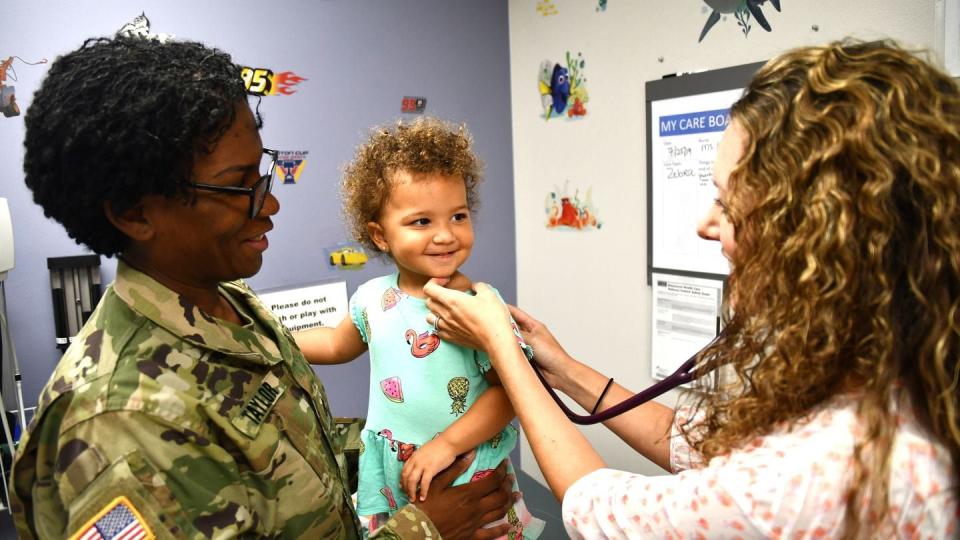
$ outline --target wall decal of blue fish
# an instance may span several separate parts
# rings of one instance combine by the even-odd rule
[[[590,101],[586,85],[587,79],[582,71],[586,64],[582,52],[577,52],[573,54],[568,50],[565,54],[565,63],[559,63],[545,58],[539,65],[537,85],[539,89],[540,100],[542,108],[542,118],[546,120],[567,116],[568,120],[584,118],[587,114],[586,104]]]
[[[565,110],[570,94],[570,83],[568,75],[568,70],[559,64],[555,64],[550,81],[550,92],[552,99],[552,105],[555,112],[559,114]]]

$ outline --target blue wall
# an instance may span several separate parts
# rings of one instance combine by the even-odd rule
[[[348,280],[348,294],[364,281],[393,269],[375,261],[360,271],[338,271],[327,266],[322,249],[344,239],[337,189],[339,171],[372,126],[398,119],[403,95],[427,97],[427,112],[455,122],[465,122],[474,135],[476,151],[486,164],[486,180],[481,189],[481,208],[476,220],[477,242],[465,271],[470,277],[494,283],[509,302],[516,300],[514,212],[512,174],[507,2],[475,2],[444,0],[312,1],[255,2],[247,0],[205,2],[176,0],[132,2],[128,0],[52,2],[3,1],[4,28],[0,38],[0,58],[17,55],[29,61],[55,57],[80,45],[86,37],[111,34],[142,11],[149,17],[153,31],[212,44],[231,53],[236,63],[293,72],[305,78],[290,96],[267,96],[262,102],[264,145],[275,149],[310,151],[299,184],[274,186],[281,205],[261,272],[248,282],[259,290],[341,278]],[[8,317],[23,373],[24,400],[32,407],[60,355],[53,343],[54,329],[46,258],[84,253],[55,222],[45,218],[22,181],[23,117],[0,118],[0,197],[9,198],[15,233],[16,266],[6,280]],[[366,405],[368,366],[365,357],[349,365],[317,369],[330,395],[334,414],[363,416]],[[48,66],[28,66],[15,61],[18,81],[13,82],[21,109],[25,111]],[[116,261],[104,259],[103,281],[113,281]]]

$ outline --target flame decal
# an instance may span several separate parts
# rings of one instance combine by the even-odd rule
[[[291,71],[287,71],[283,72],[277,73],[273,76],[273,83],[270,95],[282,94],[285,95],[291,95],[297,91],[292,87],[307,79],[298,75]]]

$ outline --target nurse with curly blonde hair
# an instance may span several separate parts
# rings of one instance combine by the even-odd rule
[[[565,525],[573,538],[650,537],[954,537],[960,534],[958,507],[960,448],[960,92],[955,80],[893,43],[842,43],[793,50],[765,64],[733,107],[715,165],[716,200],[697,228],[702,237],[718,241],[731,266],[725,334],[700,355],[698,383],[702,391],[676,411],[652,401],[605,424],[637,451],[674,474],[652,477],[612,470],[555,406],[510,338],[508,313],[481,283],[476,298],[429,283],[428,307],[445,321],[440,337],[474,344],[489,352],[551,489],[562,502]],[[511,310],[549,383],[588,409],[616,404],[632,393],[616,384],[602,394],[609,378],[568,355],[543,325],[517,308]],[[706,376],[716,367],[723,376]]]

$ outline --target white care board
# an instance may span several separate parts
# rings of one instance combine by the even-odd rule
[[[718,243],[702,239],[696,235],[697,223],[712,204],[718,193],[712,181],[714,163],[719,141],[729,120],[729,107],[741,96],[742,88],[718,92],[663,100],[652,103],[651,112],[653,123],[651,153],[653,193],[653,226],[659,233],[654,238],[654,268],[679,269],[702,273],[724,275],[728,270],[727,260],[722,256]]]
[[[710,208],[718,193],[713,183],[713,167],[719,142],[729,121],[729,108],[740,96],[753,74],[763,63],[757,63],[672,77],[646,83],[647,130],[648,252],[648,283],[654,271],[723,280],[728,273],[728,261],[722,256],[719,243],[699,238],[696,231],[698,222]]]

